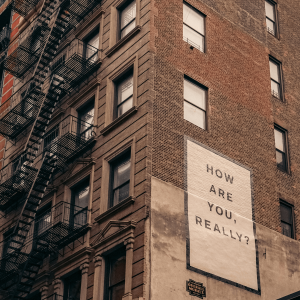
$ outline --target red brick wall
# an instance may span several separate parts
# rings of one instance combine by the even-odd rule
[[[152,24],[151,47],[155,54],[155,84],[156,98],[154,102],[153,130],[153,175],[184,189],[184,134],[189,136],[253,169],[254,206],[256,221],[274,230],[281,232],[279,205],[279,196],[295,205],[296,219],[296,231],[300,232],[300,224],[298,216],[298,195],[300,191],[298,167],[300,163],[298,145],[296,136],[300,129],[299,121],[297,123],[299,92],[296,88],[299,79],[299,62],[295,58],[296,48],[298,44],[288,28],[300,28],[295,15],[293,24],[288,24],[289,15],[294,16],[300,4],[291,0],[279,7],[280,13],[281,40],[277,40],[266,31],[265,22],[264,1],[244,2],[242,7],[239,1],[204,1],[187,0],[190,4],[206,15],[206,53],[202,53],[196,49],[192,50],[182,37],[182,0],[161,1],[155,0]],[[203,130],[183,119],[183,79],[185,74],[208,87],[208,109],[207,113],[208,129]],[[289,131],[291,174],[283,173],[276,168],[274,138],[274,122],[281,122]],[[283,67],[285,82],[286,102],[271,98],[270,88],[269,55],[273,50],[278,52],[279,59],[283,60]]]
[[[9,106],[10,104],[8,100],[11,95],[12,95],[14,79],[12,75],[5,71],[2,93],[0,112],[1,113],[6,110]],[[18,35],[18,26],[21,18],[18,14],[13,12],[12,22],[11,27],[11,33],[10,37],[11,43],[9,47],[8,54],[9,55],[12,51],[18,44],[17,33]],[[0,136],[0,169],[2,166],[2,161],[1,161],[4,155],[5,142],[4,138]],[[7,5],[7,3],[6,3],[1,6],[0,10],[0,14],[6,9]]]

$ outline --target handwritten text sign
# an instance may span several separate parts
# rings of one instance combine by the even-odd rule
[[[187,198],[189,233],[189,265],[194,269],[211,274],[221,279],[236,283],[254,290],[258,290],[255,238],[253,229],[252,212],[251,179],[251,172],[242,166],[193,141],[187,140]]]

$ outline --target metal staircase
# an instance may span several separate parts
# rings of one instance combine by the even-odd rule
[[[38,159],[37,154],[53,112],[59,100],[60,94],[60,87],[61,82],[52,78],[47,81],[46,79],[49,72],[49,66],[55,55],[61,39],[67,26],[68,17],[67,13],[60,9],[55,8],[60,4],[58,0],[53,2],[47,0],[43,8],[40,17],[37,22],[41,27],[48,26],[50,33],[43,44],[32,78],[25,92],[25,99],[30,98],[34,91],[39,90],[40,92],[39,97],[40,105],[37,111],[37,116],[34,121],[22,154],[20,161],[25,172],[29,169],[34,168],[35,174],[30,190],[27,196],[18,220],[15,225],[12,233],[6,242],[5,251],[1,261],[1,288],[5,290],[13,289],[9,299],[22,299],[27,296],[30,291],[39,268],[42,263],[44,256],[48,252],[44,250],[44,246],[36,244],[28,254],[24,249],[25,242],[32,223],[56,165],[56,158],[46,153],[42,159]]]
[[[93,124],[84,125],[85,129],[78,132],[68,132],[62,133],[56,144],[52,143],[43,149],[47,129],[54,111],[63,95],[75,87],[82,78],[91,74],[99,64],[97,48],[94,57],[85,58],[82,54],[74,53],[54,70],[50,68],[56,55],[61,41],[66,32],[77,25],[101,1],[81,0],[44,0],[39,16],[30,27],[20,38],[20,45],[4,60],[4,68],[10,73],[19,78],[26,78],[32,73],[31,79],[8,100],[10,104],[9,109],[0,105],[0,134],[9,139],[13,140],[28,127],[28,136],[21,155],[0,170],[0,210],[4,211],[15,203],[22,203],[22,209],[10,233],[2,243],[2,257],[0,261],[0,300],[2,291],[6,292],[1,299],[23,299],[28,296],[45,257],[85,230],[87,221],[87,208],[76,208],[63,204],[52,209],[51,226],[40,235],[34,235],[34,229],[38,221],[36,214],[47,187],[55,170],[67,160],[73,159],[75,153],[82,150],[93,141]],[[40,1],[34,0],[14,0],[13,9],[24,17]],[[72,214],[84,219],[77,224],[70,220]],[[83,124],[81,120],[75,127],[82,128]],[[62,205],[64,213],[60,213]],[[73,124],[67,128],[74,128]]]

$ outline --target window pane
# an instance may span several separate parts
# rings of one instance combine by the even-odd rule
[[[119,165],[115,166],[114,171],[114,177],[113,188],[116,188],[126,182],[130,180],[130,159],[127,160]]]
[[[269,64],[270,66],[270,74],[271,78],[279,83],[280,81],[279,65],[270,60]]]
[[[125,280],[125,272],[126,262],[126,258],[127,257],[123,256],[116,260],[117,261],[112,262],[111,268],[110,285],[111,286],[121,282]]]
[[[277,83],[271,80],[271,91],[272,95],[278,98],[280,98],[280,85]]]
[[[135,1],[133,1],[121,11],[121,29],[122,29],[136,17],[136,5]]]
[[[203,109],[204,110],[206,110],[206,91],[200,87],[190,81],[186,79],[184,81],[184,99]]]
[[[135,28],[136,24],[135,19],[133,22],[128,25],[128,26],[123,29],[122,28],[121,34],[121,38],[122,38],[126,35],[132,30]]]
[[[37,220],[35,222],[37,230],[37,235],[41,234],[43,232],[49,228],[51,224],[51,210],[50,210],[42,216],[37,218]]]
[[[89,109],[82,113],[79,113],[80,125],[80,131],[81,137],[87,140],[92,137],[92,129],[91,127],[94,123],[94,107],[91,106]]]
[[[265,4],[266,16],[270,19],[274,21],[275,21],[275,18],[274,5],[273,5],[267,1],[265,1]]]
[[[99,33],[97,32],[93,37],[86,42],[86,57],[87,59],[93,56],[95,56],[95,60],[97,57],[97,50],[99,46]]]
[[[124,296],[125,286],[125,282],[123,283],[121,283],[117,285],[112,288],[111,289],[111,293],[110,300],[122,300],[123,296]]]
[[[122,103],[122,102],[128,98],[133,95],[133,75],[130,75],[130,76],[126,78],[121,82],[118,85],[118,92],[117,90],[118,96],[118,104]]]
[[[276,152],[276,157],[277,167],[280,168],[280,169],[285,171],[286,169],[286,165],[285,154],[281,152],[277,151]]]
[[[204,52],[204,37],[202,36],[192,29],[188,27],[184,24],[183,27],[183,40],[189,43],[189,44],[203,52]]]
[[[64,285],[65,295],[65,297],[63,297],[67,300],[80,300],[81,279],[81,273],[77,273],[67,278]]]
[[[205,34],[204,31],[204,17],[193,9],[188,6],[189,5],[183,4],[183,22],[197,31],[203,35]]]
[[[292,229],[291,225],[281,222],[282,234],[289,237],[292,237]]]
[[[75,205],[81,207],[79,208],[84,208],[88,206],[89,200],[89,185],[85,185],[84,187],[79,188],[74,192],[75,194]]]
[[[113,205],[115,205],[117,204],[128,197],[129,197],[129,181],[128,183],[123,185],[122,187],[115,189],[113,197]]]
[[[185,100],[184,105],[184,119],[204,129],[205,129],[205,112],[200,109],[197,108],[189,103],[188,104]]]
[[[275,35],[275,23],[274,23],[268,19],[266,19],[267,28],[270,33],[274,35]]]
[[[285,205],[281,203],[280,205],[281,219],[283,221],[286,223],[292,224],[292,207]]]
[[[276,149],[281,150],[279,151],[285,152],[285,136],[284,132],[281,131],[275,128],[274,130],[275,138],[275,145]]]
[[[125,289],[125,277],[126,261],[126,257],[125,250],[118,250],[117,252],[112,255],[109,264],[109,287],[108,285],[109,291],[109,299],[107,300],[121,300],[124,295]]]
[[[133,97],[131,97],[118,107],[118,117],[122,115],[126,112],[131,108],[132,108],[133,104]]]

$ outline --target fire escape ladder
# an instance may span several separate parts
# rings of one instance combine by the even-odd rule
[[[19,251],[21,252],[26,240],[25,236],[27,237],[29,231],[34,222],[32,222],[34,218],[47,187],[52,175],[52,174],[56,167],[56,157],[45,154],[35,182],[24,206],[19,220],[16,226],[14,238],[11,242],[14,243],[19,242],[21,247]],[[17,285],[14,289],[13,297],[10,299],[24,299],[30,292],[39,269],[43,262],[43,259],[48,255],[50,250],[48,245],[37,240],[39,239],[33,239],[31,251],[29,253],[27,258],[24,263],[19,265],[20,269],[19,277]],[[18,251],[18,249],[13,249],[14,251]]]
[[[65,78],[57,74],[50,76],[50,65],[56,54],[62,38],[70,23],[70,13],[61,6],[62,0],[45,0],[44,5],[36,22],[38,26],[47,28],[49,34],[43,36],[44,40],[35,59],[34,72],[24,94],[24,99],[34,98],[33,102],[36,101],[36,113],[28,125],[33,124],[24,147],[22,165],[20,169],[25,175],[31,171],[35,171],[26,195],[22,210],[11,234],[6,244],[6,253],[0,262],[0,288],[10,292],[9,300],[24,299],[29,295],[44,258],[63,240],[65,235],[72,233],[74,238],[87,222],[87,208],[68,208],[67,218],[58,223],[56,228],[52,228],[44,241],[33,233],[36,214],[53,174],[58,164],[58,156],[46,148],[42,153],[41,146],[48,126],[54,111],[64,91]],[[79,141],[78,137],[72,143],[78,148],[86,144],[86,138]],[[71,225],[69,218],[71,211],[76,216]],[[85,14],[89,9],[89,1],[84,1],[86,6]],[[47,241],[56,236],[57,243]],[[20,6],[23,1],[16,0]],[[82,8],[78,9],[83,15]],[[31,53],[27,53],[29,58]],[[33,97],[34,93],[38,95]],[[19,6],[20,10],[24,9]]]
[[[27,296],[31,289],[34,281],[33,277],[37,274],[44,257],[48,252],[45,250],[47,247],[38,243],[33,243],[32,249],[28,253],[26,243],[27,236],[32,226],[35,215],[57,164],[57,158],[50,154],[42,154],[38,157],[38,151],[43,140],[44,133],[45,133],[53,112],[59,100],[61,81],[50,79],[50,83],[45,84],[45,79],[49,71],[49,65],[56,53],[60,40],[63,36],[67,21],[66,18],[66,13],[59,9],[54,17],[50,34],[38,61],[31,81],[33,85],[43,88],[44,94],[42,102],[39,108],[38,115],[34,122],[24,148],[24,152],[23,156],[25,157],[24,165],[26,169],[35,168],[32,166],[39,166],[30,190],[27,196],[18,220],[7,244],[6,251],[7,255],[2,259],[1,264],[5,263],[5,272],[8,278],[10,274],[17,275],[18,279],[17,287],[15,289],[13,284],[5,285],[5,277],[0,287],[13,288],[13,299],[22,299]],[[45,19],[49,18],[53,12],[54,6],[50,10],[46,8],[52,5],[48,0],[45,4],[47,6],[42,10],[42,14]],[[25,98],[30,94],[30,86],[27,87]],[[53,97],[53,92],[57,93],[56,97]],[[50,101],[48,94],[52,96]],[[54,31],[55,37],[51,35]]]

